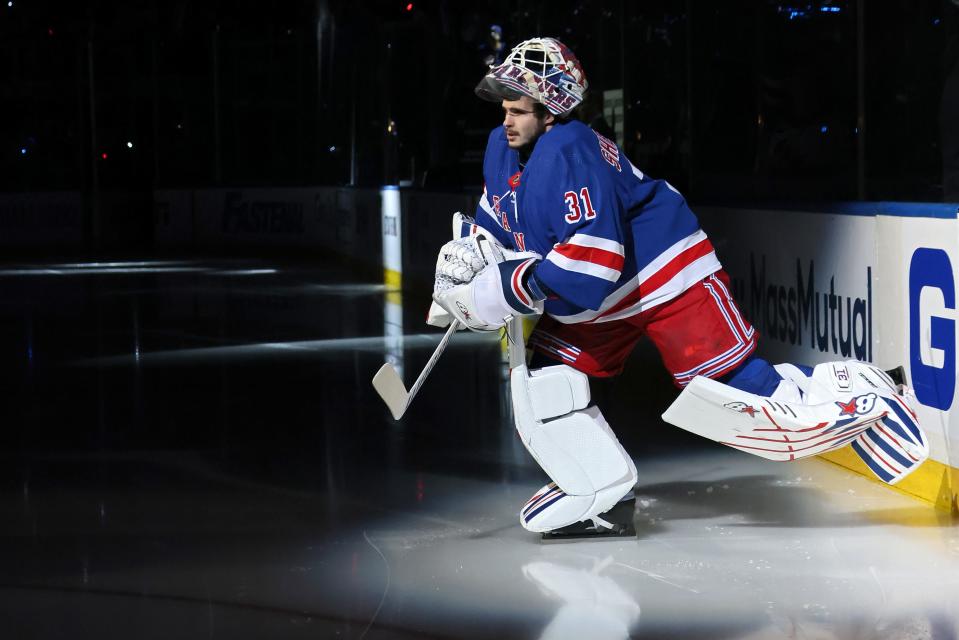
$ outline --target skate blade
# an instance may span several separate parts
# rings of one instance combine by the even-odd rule
[[[635,497],[620,502],[608,511],[599,516],[612,524],[612,528],[594,526],[591,521],[575,523],[552,531],[542,533],[542,542],[564,542],[582,540],[594,540],[614,538],[636,538],[636,533],[633,521],[635,508]]]
[[[604,527],[595,527],[591,524],[581,523],[576,523],[559,529],[541,534],[543,543],[566,542],[588,540],[595,540],[615,538],[636,538],[635,528],[631,525],[615,525],[611,530]]]

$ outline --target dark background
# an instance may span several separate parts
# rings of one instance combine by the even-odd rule
[[[558,36],[578,54],[595,90],[624,88],[626,153],[649,174],[669,179],[695,201],[723,199],[845,199],[938,201],[959,198],[943,191],[943,142],[959,109],[942,90],[949,76],[957,84],[957,6],[952,0],[818,1],[810,4],[752,0],[717,3],[658,0],[644,2],[533,0],[463,3],[450,0],[386,1],[95,1],[2,0],[0,14],[0,190],[98,189],[143,192],[164,187],[349,184],[368,187],[407,179],[416,187],[459,191],[480,185],[479,165],[487,130],[498,122],[498,109],[472,97],[491,50],[490,25],[500,25],[507,48],[535,34]]]

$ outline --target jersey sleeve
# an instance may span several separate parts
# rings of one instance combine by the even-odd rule
[[[536,278],[554,294],[578,307],[596,310],[613,290],[622,275],[625,259],[623,219],[615,184],[603,166],[596,166],[575,157],[558,155],[549,162],[540,165],[534,175],[529,176],[528,188],[535,204],[537,225],[546,230],[552,247],[536,269]]]

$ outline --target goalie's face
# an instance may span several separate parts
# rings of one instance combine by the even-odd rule
[[[538,108],[536,103],[528,96],[523,96],[517,100],[502,100],[502,106],[504,113],[504,120],[503,124],[509,147],[527,154],[531,151],[539,137],[551,128],[556,118],[543,108]]]

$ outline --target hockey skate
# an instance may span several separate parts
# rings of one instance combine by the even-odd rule
[[[631,491],[608,511],[592,518],[540,534],[544,542],[552,542],[612,538],[630,538],[636,536],[634,521],[635,505],[635,494]]]

